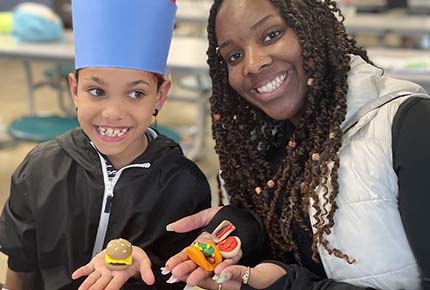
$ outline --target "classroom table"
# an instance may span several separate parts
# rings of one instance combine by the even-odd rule
[[[410,36],[414,35],[419,36],[426,35],[430,35],[430,15],[410,15],[406,9],[390,9],[386,11],[378,13],[348,13],[345,10],[345,20],[344,24],[348,32],[352,34],[367,32],[381,34],[392,32]],[[212,2],[207,0],[183,0],[178,2],[178,8],[176,18],[177,23],[185,22],[202,25],[206,25],[208,20],[209,12]]]
[[[203,38],[180,36],[173,36],[168,62],[168,70],[175,75],[189,75],[195,79],[197,93],[195,98],[188,98],[177,95],[169,95],[169,99],[194,103],[197,107],[196,132],[191,148],[187,155],[193,159],[198,159],[203,147],[207,125],[208,113],[208,100],[210,89],[202,80],[208,76],[208,67],[206,61],[207,40]],[[385,69],[385,74],[395,77],[410,80],[419,83],[430,91],[430,52],[426,50],[408,50],[402,49],[372,48],[368,49],[369,55],[375,63]],[[18,43],[10,36],[0,34],[0,57],[6,57],[23,60],[27,64],[26,68],[28,80],[30,112],[35,109],[31,107],[33,100],[32,90],[34,86],[28,64],[33,61],[72,62],[74,57],[72,33],[67,32],[65,43],[48,43],[42,44]]]
[[[206,54],[207,44],[206,39],[181,36],[175,36],[172,40],[170,51],[167,63],[169,73],[177,75],[188,75],[195,79],[196,86],[195,97],[186,97],[179,95],[169,95],[169,99],[178,101],[191,102],[195,104],[197,108],[196,131],[190,149],[187,153],[188,157],[195,160],[199,158],[204,144],[204,140],[208,116],[208,97],[210,88],[202,82],[202,78],[207,78],[208,74],[208,66],[206,62]],[[31,68],[31,63],[35,61],[39,61],[59,63],[72,63],[74,58],[73,33],[70,31],[65,31],[65,41],[61,43],[39,43],[17,42],[11,35],[5,34],[0,34],[0,57],[14,59],[23,61],[27,79],[29,110],[31,115],[35,115],[34,100],[34,91],[38,86],[33,79]]]
[[[391,32],[401,35],[413,36],[412,35],[418,36],[429,35],[430,33],[430,15],[414,15],[408,14],[406,9],[391,9],[384,12],[378,13],[355,13],[345,16],[345,26],[348,32],[353,34],[366,32],[370,33],[385,34]]]
[[[177,2],[176,23],[180,24],[181,23],[186,23],[193,24],[202,25],[206,26],[208,20],[209,14],[210,9],[213,1],[205,0],[182,0]]]

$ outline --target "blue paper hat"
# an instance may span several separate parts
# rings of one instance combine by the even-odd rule
[[[75,51],[75,69],[90,67],[111,67],[143,70],[160,74],[166,74],[166,63],[172,35],[176,10],[175,0],[72,0],[72,9]]]

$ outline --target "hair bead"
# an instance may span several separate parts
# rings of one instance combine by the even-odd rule
[[[311,158],[312,158],[313,161],[319,161],[320,157],[319,153],[313,153]]]
[[[273,188],[275,185],[275,183],[272,179],[267,182],[267,185],[269,188]]]
[[[216,122],[220,120],[221,118],[221,114],[217,113],[215,114],[213,114],[213,120]]]

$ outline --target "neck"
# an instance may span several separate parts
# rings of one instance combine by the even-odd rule
[[[141,144],[138,146],[139,150],[136,150],[134,154],[131,154],[125,157],[126,156],[109,156],[110,161],[114,167],[114,168],[118,170],[126,166],[131,164],[131,162],[146,151],[148,147],[149,143],[148,138],[146,134],[144,134],[144,137]]]

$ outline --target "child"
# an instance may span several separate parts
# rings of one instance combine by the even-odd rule
[[[163,282],[159,269],[168,258],[191,243],[195,235],[177,235],[165,231],[166,225],[179,218],[210,206],[210,190],[206,179],[197,166],[184,157],[178,144],[149,128],[153,116],[159,114],[171,84],[163,76],[172,33],[176,6],[173,0],[144,1],[140,0],[112,0],[108,2],[101,0],[73,0],[73,13],[76,59],[76,73],[69,76],[69,83],[80,126],[58,138],[38,145],[26,157],[12,177],[11,194],[0,219],[0,250],[9,256],[6,287],[14,290],[25,289],[77,289],[83,279],[73,281],[71,275],[76,269],[86,264],[113,239],[124,238],[144,250],[150,261],[146,264],[155,270],[155,286],[146,286],[138,279],[129,289],[154,289],[160,284],[159,289],[168,289],[169,285]],[[146,281],[151,285],[154,278],[150,272]],[[178,289],[182,285],[172,285]]]

